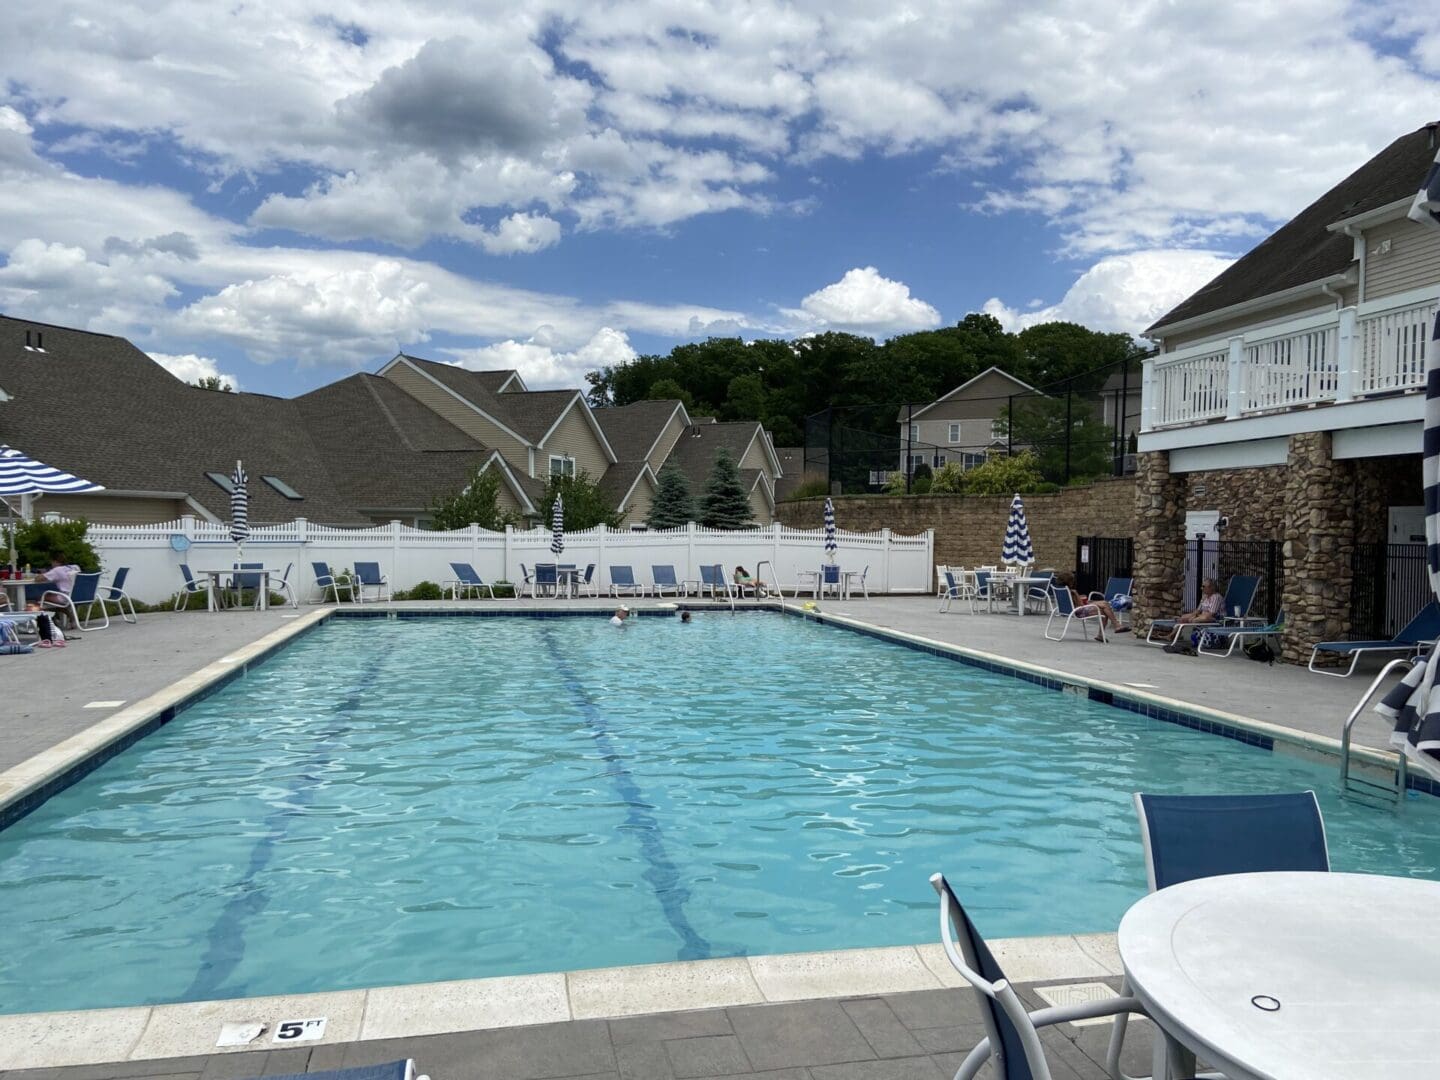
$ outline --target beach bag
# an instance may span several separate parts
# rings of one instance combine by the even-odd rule
[[[1260,638],[1247,643],[1243,647],[1243,651],[1246,657],[1252,660],[1273,665],[1277,656],[1266,639]]]

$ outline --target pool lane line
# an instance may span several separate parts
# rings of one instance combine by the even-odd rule
[[[652,888],[668,923],[681,940],[678,960],[707,959],[713,957],[713,948],[689,920],[684,907],[691,897],[690,889],[682,883],[678,868],[668,853],[659,821],[649,809],[639,785],[627,766],[625,756],[610,728],[603,709],[594,701],[558,642],[550,625],[542,621],[540,631],[555,671],[560,675],[575,704],[588,723],[591,736],[608,766],[606,772],[626,806],[625,824],[637,833],[646,868],[642,876]]]
[[[277,804],[263,823],[264,830],[256,839],[243,875],[231,885],[232,897],[227,900],[206,934],[207,948],[183,1001],[207,1000],[219,995],[245,955],[245,930],[251,920],[270,902],[266,891],[255,884],[256,877],[271,863],[277,844],[289,835],[289,826],[324,784],[323,769],[334,760],[329,751],[336,748],[332,740],[349,730],[349,725],[331,723],[317,735],[310,761],[303,767],[300,784]],[[334,721],[357,711],[382,672],[380,663],[365,664],[360,679],[328,719]],[[224,991],[226,996],[247,996],[244,983]]]

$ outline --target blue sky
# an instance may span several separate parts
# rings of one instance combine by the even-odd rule
[[[1056,317],[1136,333],[1393,138],[1440,117],[1440,36],[1422,3],[1138,4],[869,3],[687,2],[446,4],[345,2],[248,3],[226,9],[171,0],[76,0],[63,6],[22,3],[7,15],[17,46],[0,61],[0,311],[128,336],[183,377],[220,372],[250,391],[291,394],[381,363],[399,348],[474,367],[518,367],[532,386],[581,385],[584,370],[714,334],[791,336],[837,329],[883,338],[989,311],[1013,328]]]

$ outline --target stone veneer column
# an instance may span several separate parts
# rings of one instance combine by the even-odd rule
[[[1182,599],[1182,580],[1184,569],[1184,483],[1170,473],[1168,451],[1140,453],[1137,461],[1135,507],[1138,526],[1135,538],[1134,589],[1135,607],[1131,618],[1137,630],[1143,631],[1152,619],[1165,617],[1178,610]]]
[[[1343,639],[1349,631],[1355,525],[1354,518],[1355,474],[1352,462],[1332,460],[1330,433],[1312,432],[1290,437],[1283,495],[1286,511],[1284,550],[1285,579],[1282,600],[1287,622],[1281,655],[1289,662],[1305,662],[1314,642]]]

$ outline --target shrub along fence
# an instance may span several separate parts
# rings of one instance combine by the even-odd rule
[[[754,574],[760,561],[770,562],[763,579],[793,583],[800,571],[816,569],[825,559],[822,529],[801,530],[779,524],[746,531],[711,530],[695,525],[665,531],[618,531],[602,527],[566,534],[564,555],[552,555],[549,529],[489,531],[474,527],[451,531],[422,531],[399,524],[356,529],[319,526],[300,519],[286,524],[254,526],[244,548],[245,561],[260,561],[277,573],[293,563],[290,580],[301,597],[316,594],[311,562],[324,562],[337,572],[354,566],[355,560],[379,562],[394,589],[410,589],[422,581],[440,582],[454,577],[450,562],[469,562],[485,581],[518,581],[522,564],[532,569],[537,562],[594,563],[602,593],[608,586],[610,565],[630,565],[638,582],[651,582],[651,565],[672,565],[681,580],[699,579],[699,566],[721,564],[729,575],[738,564]],[[187,563],[194,570],[229,568],[238,556],[227,525],[187,519],[147,526],[91,525],[87,534],[108,575],[123,565],[131,568],[125,589],[137,599],[153,604],[175,594],[181,584],[180,564]],[[927,593],[932,589],[934,531],[900,537],[885,529],[868,533],[837,532],[837,561],[844,570],[868,570],[867,585],[872,593]]]

